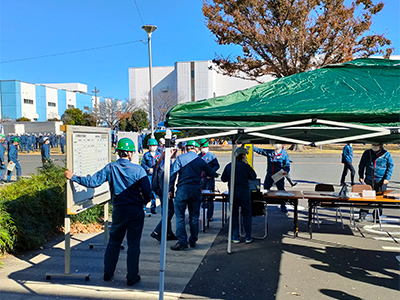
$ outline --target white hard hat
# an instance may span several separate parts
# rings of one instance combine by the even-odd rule
[[[49,138],[48,137],[44,137],[43,140],[44,142],[48,140]]]
[[[164,138],[160,138],[159,141],[163,146],[165,143],[165,139]]]
[[[240,147],[235,150],[235,155],[238,156],[241,154],[248,154],[248,150],[246,148]]]

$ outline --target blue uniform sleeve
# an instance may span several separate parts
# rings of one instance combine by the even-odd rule
[[[224,169],[221,177],[221,181],[224,182],[228,182],[229,180],[230,175],[231,163],[229,163]]]
[[[74,176],[70,179],[73,181],[77,183],[86,187],[93,188],[97,187],[101,185],[106,181],[107,181],[107,174],[106,170],[107,166],[102,169],[94,174],[95,175],[80,176],[72,175]]]
[[[139,184],[142,196],[146,205],[151,199],[150,197],[151,193],[151,189],[149,180],[147,176],[143,176],[139,181]]]
[[[212,169],[212,170],[216,172],[220,167],[220,165],[216,156],[209,164]]]
[[[365,178],[364,177],[364,173],[366,166],[367,151],[366,151],[363,153],[358,166],[358,174],[361,179]]]
[[[181,167],[181,161],[179,157],[178,157],[172,165],[171,167],[170,176],[170,181],[169,190],[172,194],[173,192],[175,183],[177,175]]]
[[[246,166],[248,166],[249,180],[255,180],[257,177],[257,175],[253,168],[249,165]]]
[[[145,170],[148,174],[149,172],[149,167],[147,165],[147,157],[146,152],[143,156],[142,160],[141,165]]]
[[[273,152],[274,152],[274,150],[268,149],[263,149],[256,147],[253,148],[253,149],[256,153],[261,155],[268,156]]]
[[[45,157],[46,159],[50,159],[50,147],[46,147],[45,152]]]
[[[383,179],[390,180],[392,175],[394,166],[394,162],[390,153],[388,151],[387,154],[387,167],[384,177],[383,175]]]
[[[283,169],[287,172],[289,173],[290,171],[290,161],[289,156],[286,152],[284,155],[285,155],[284,160],[284,164]]]
[[[216,177],[214,178],[218,177],[218,175],[206,162],[202,160],[203,164],[203,170],[208,177]]]

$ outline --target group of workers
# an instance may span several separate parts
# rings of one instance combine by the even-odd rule
[[[4,134],[0,134],[0,183],[9,182],[11,181],[12,174],[15,169],[17,181],[21,178],[22,174],[21,164],[18,159],[18,153],[24,151],[28,153],[34,149],[39,149],[41,152],[41,158],[43,165],[51,162],[50,155],[50,148],[52,148],[60,146],[62,153],[65,153],[64,147],[65,147],[65,135],[39,134],[38,135],[32,134],[15,135],[11,134],[5,136]],[[6,151],[8,156],[6,161],[5,157]]]
[[[126,234],[128,242],[127,273],[127,284],[132,285],[140,280],[139,269],[140,243],[144,219],[144,213],[143,208],[151,201],[151,212],[156,213],[155,199],[157,195],[162,205],[168,205],[167,228],[167,240],[177,240],[176,244],[170,247],[171,250],[178,251],[189,247],[194,248],[198,240],[199,230],[199,221],[202,198],[202,190],[215,190],[215,178],[219,176],[217,170],[221,167],[215,154],[209,151],[209,143],[206,139],[186,141],[185,152],[177,156],[177,147],[172,150],[171,161],[170,182],[168,192],[168,199],[163,199],[165,157],[164,149],[165,139],[156,140],[151,137],[147,143],[149,150],[144,155],[140,166],[130,162],[136,149],[132,140],[128,138],[123,138],[118,141],[116,150],[120,159],[109,164],[93,175],[81,176],[74,175],[70,169],[65,172],[67,178],[84,186],[92,188],[98,187],[106,181],[110,183],[111,199],[113,205],[112,220],[113,220],[104,260],[104,280],[109,281],[113,277],[118,259],[120,246]],[[245,232],[245,243],[252,243],[252,225],[250,180],[255,180],[257,176],[254,170],[247,162],[248,151],[243,147],[238,147],[235,152],[236,162],[235,182],[234,189],[232,242],[240,243],[239,224],[239,207],[241,211]],[[269,177],[279,170],[284,169],[287,174],[290,170],[290,161],[287,154],[283,149],[282,145],[278,145],[274,150],[269,150],[254,148],[256,152],[269,157],[265,187],[270,188],[274,182]],[[229,184],[231,179],[231,163],[229,163],[222,172],[221,180]],[[161,220],[151,234],[154,239],[161,242],[161,231],[162,225]],[[213,212],[213,201],[208,201],[202,205],[208,205],[208,220],[212,222]],[[190,234],[188,238],[185,223],[185,213],[188,209]],[[176,234],[172,232],[171,219],[175,215],[176,221]],[[279,189],[284,189],[283,177],[276,184]]]

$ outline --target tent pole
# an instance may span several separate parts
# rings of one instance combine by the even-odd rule
[[[316,146],[327,144],[331,144],[343,142],[351,141],[368,138],[373,137],[383,136],[386,135],[391,135],[390,130],[384,130],[386,131],[377,132],[366,134],[353,136],[342,138],[327,140],[315,143]]]
[[[234,191],[235,179],[236,159],[235,154],[236,146],[236,145],[233,141],[232,143],[231,164],[231,169],[230,184],[229,189],[230,207],[229,205],[230,211],[229,219],[228,240],[228,246],[227,250],[228,254],[231,254],[232,230],[232,221],[233,207]]]
[[[257,132],[250,132],[252,133],[247,133],[252,136],[256,136],[270,139],[277,140],[285,141],[290,143],[299,144],[309,145],[311,143],[306,141],[289,138],[281,137],[275,135],[271,135]]]
[[[168,211],[169,193],[170,169],[171,151],[171,130],[166,130],[165,141],[165,154],[164,173],[163,194],[162,217],[161,243],[160,260],[160,267],[159,290],[159,300],[164,299],[165,273],[166,250],[167,230]]]

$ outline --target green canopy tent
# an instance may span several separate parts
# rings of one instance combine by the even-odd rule
[[[175,140],[177,142],[203,138],[228,138],[232,140],[232,171],[229,190],[234,191],[235,150],[238,143],[252,143],[257,144],[279,142],[318,146],[318,145],[342,142],[367,143],[400,143],[400,60],[374,59],[358,59],[346,63],[326,66],[322,68],[274,80],[242,91],[238,91],[228,95],[200,101],[175,105],[167,114],[166,127],[167,127],[164,181],[164,199],[168,197],[171,139],[171,129],[182,131],[187,137]],[[165,258],[166,234],[163,230],[160,261],[160,294],[163,294]],[[232,225],[230,217],[228,239],[228,253],[231,253],[231,235]],[[167,228],[167,206],[163,206],[163,228]],[[232,213],[233,193],[230,193],[230,208]]]
[[[369,142],[400,143],[400,61],[383,59],[357,59],[347,63],[331,65],[315,70],[277,79],[242,91],[238,91],[228,95],[200,101],[175,105],[168,113],[166,125],[192,136],[216,137],[229,136],[236,141],[244,141],[252,143],[269,143],[273,141],[315,145],[348,141],[365,143]]]

